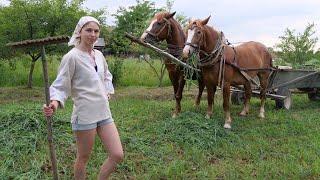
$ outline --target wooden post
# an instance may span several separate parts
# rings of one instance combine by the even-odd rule
[[[47,138],[50,152],[50,156],[52,165],[52,169],[54,180],[58,180],[57,162],[56,157],[55,149],[53,141],[52,128],[52,116],[48,116],[46,117],[47,123]],[[46,105],[49,106],[50,102],[50,101],[49,82],[47,66],[47,62],[45,56],[45,48],[43,44],[41,51],[42,62],[43,68],[43,75],[45,86],[45,91]]]

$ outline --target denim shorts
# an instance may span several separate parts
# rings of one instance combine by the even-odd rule
[[[106,119],[90,124],[78,124],[77,120],[75,123],[72,123],[72,130],[75,131],[87,130],[94,129],[100,126],[112,123],[113,121],[113,119],[111,118],[107,119]]]

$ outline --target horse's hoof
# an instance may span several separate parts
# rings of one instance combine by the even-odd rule
[[[206,119],[210,119],[211,117],[212,116],[207,114],[205,117]]]
[[[194,104],[195,106],[199,106],[200,104],[200,102],[195,101]]]
[[[177,118],[177,116],[178,116],[175,112],[172,116],[173,119]]]
[[[245,112],[240,112],[239,115],[242,116],[246,116],[248,114]]]
[[[225,125],[224,123],[224,128],[227,129],[231,129],[231,125],[227,123]]]
[[[266,116],[262,113],[260,113],[259,115],[259,119],[260,118],[264,119],[265,117]]]

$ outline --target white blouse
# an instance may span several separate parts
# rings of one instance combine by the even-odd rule
[[[76,48],[72,48],[63,58],[59,68],[57,77],[50,87],[50,99],[59,101],[61,107],[63,108],[66,100],[70,95],[74,103],[73,106],[73,111],[71,119],[71,123],[90,124],[105,119],[112,118],[108,100],[108,94],[114,94],[114,88],[112,82],[112,75],[108,69],[108,66],[102,53],[98,50],[94,50],[95,62],[97,66],[97,72],[90,61],[91,58],[89,54]]]

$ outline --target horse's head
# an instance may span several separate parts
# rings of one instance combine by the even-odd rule
[[[205,37],[205,31],[204,27],[208,22],[210,18],[210,15],[209,17],[203,20],[198,20],[190,21],[188,26],[186,34],[187,34],[187,40],[184,47],[183,52],[183,58],[188,58],[193,52],[201,47],[205,46],[206,43],[205,42],[204,35]]]
[[[170,18],[172,18],[175,14],[175,12],[171,13],[165,12],[156,13],[149,26],[144,32],[140,38],[143,41],[149,42],[156,41],[161,41],[165,39],[169,36],[170,32]]]

